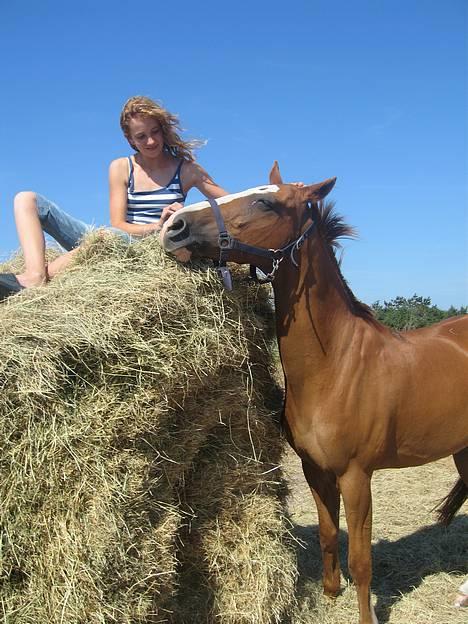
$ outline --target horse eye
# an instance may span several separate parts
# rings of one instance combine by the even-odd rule
[[[255,200],[252,205],[253,206],[257,204],[262,204],[265,208],[269,210],[273,209],[273,203],[266,199],[260,198],[256,200]]]

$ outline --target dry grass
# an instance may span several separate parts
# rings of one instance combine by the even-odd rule
[[[374,508],[373,539],[373,554],[374,576],[372,589],[380,624],[460,624],[467,621],[468,611],[452,608],[452,602],[457,589],[468,573],[468,516],[461,510],[448,530],[435,524],[435,514],[431,511],[440,498],[448,492],[456,478],[456,471],[450,458],[421,467],[398,470],[386,470],[375,473],[372,484]],[[342,593],[334,602],[322,596],[320,552],[318,542],[317,517],[314,503],[301,472],[299,461],[291,452],[286,461],[287,473],[291,486],[290,509],[296,536],[304,542],[304,548],[299,550],[301,616],[296,619],[296,624],[347,624],[358,621],[357,598],[346,567],[347,538],[346,525],[343,511],[341,515],[340,556],[344,573],[342,579]]]
[[[296,562],[285,518],[285,486],[280,468],[282,449],[275,419],[280,402],[270,372],[271,315],[264,290],[246,285],[238,275],[236,292],[227,296],[212,272],[186,270],[164,255],[154,237],[129,247],[114,237],[91,238],[73,267],[46,287],[12,297],[0,306],[0,544],[0,611],[4,624],[198,623],[271,624],[293,612]]]
[[[340,545],[343,570],[343,593],[333,602],[321,597],[321,567],[315,508],[295,457],[288,453],[285,466],[292,493],[289,507],[293,523],[293,535],[308,548],[297,547],[300,579],[285,517],[286,486],[281,469],[283,444],[274,421],[280,400],[272,375],[271,337],[272,329],[267,290],[247,287],[239,273],[233,295],[226,294],[210,271],[187,271],[162,254],[154,238],[129,248],[112,237],[104,240],[90,240],[74,267],[48,286],[13,298],[0,306],[0,617],[3,624],[200,624],[342,624],[357,621],[356,596],[346,572],[346,525],[343,518]],[[451,608],[452,596],[467,572],[467,516],[461,512],[448,530],[435,526],[431,508],[448,491],[456,475],[448,459],[421,468],[377,473],[374,478],[374,593],[380,624],[451,624],[466,622],[468,611]],[[18,268],[22,259],[17,258],[3,268]]]

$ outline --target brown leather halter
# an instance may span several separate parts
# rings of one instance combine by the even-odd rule
[[[257,270],[255,266],[251,265],[251,276],[257,281],[261,283],[269,283],[273,281],[280,264],[288,254],[291,261],[295,267],[299,267],[294,254],[296,253],[311,234],[317,224],[313,220],[302,234],[294,240],[283,247],[278,249],[267,249],[247,244],[240,241],[232,237],[228,232],[218,204],[215,199],[208,199],[214,214],[219,232],[218,239],[218,244],[220,251],[217,270],[220,275],[227,290],[232,290],[232,281],[230,271],[227,265],[228,255],[231,250],[237,250],[272,260],[272,270],[263,278],[258,278],[256,272]]]

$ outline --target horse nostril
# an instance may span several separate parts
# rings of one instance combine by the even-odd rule
[[[168,231],[177,231],[183,229],[184,225],[184,221],[181,219],[173,219],[173,223],[168,227]]]
[[[168,228],[168,234],[171,240],[171,241],[175,242],[183,240],[188,237],[190,232],[188,224],[184,220],[180,219],[176,219]]]

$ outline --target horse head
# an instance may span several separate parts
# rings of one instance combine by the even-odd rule
[[[256,262],[262,269],[262,261],[254,260],[245,245],[263,249],[279,249],[300,235],[306,218],[308,204],[317,202],[324,198],[333,188],[336,178],[332,178],[317,184],[305,185],[283,184],[276,161],[270,173],[270,184],[249,189],[245,191],[225,196],[215,200],[229,237],[244,244],[244,249],[238,247],[230,248],[227,260],[239,263]],[[203,201],[186,207],[173,214],[163,227],[161,237],[162,243],[165,249],[183,261],[188,260],[191,256],[217,259],[220,251],[220,225],[214,210],[209,201]]]

